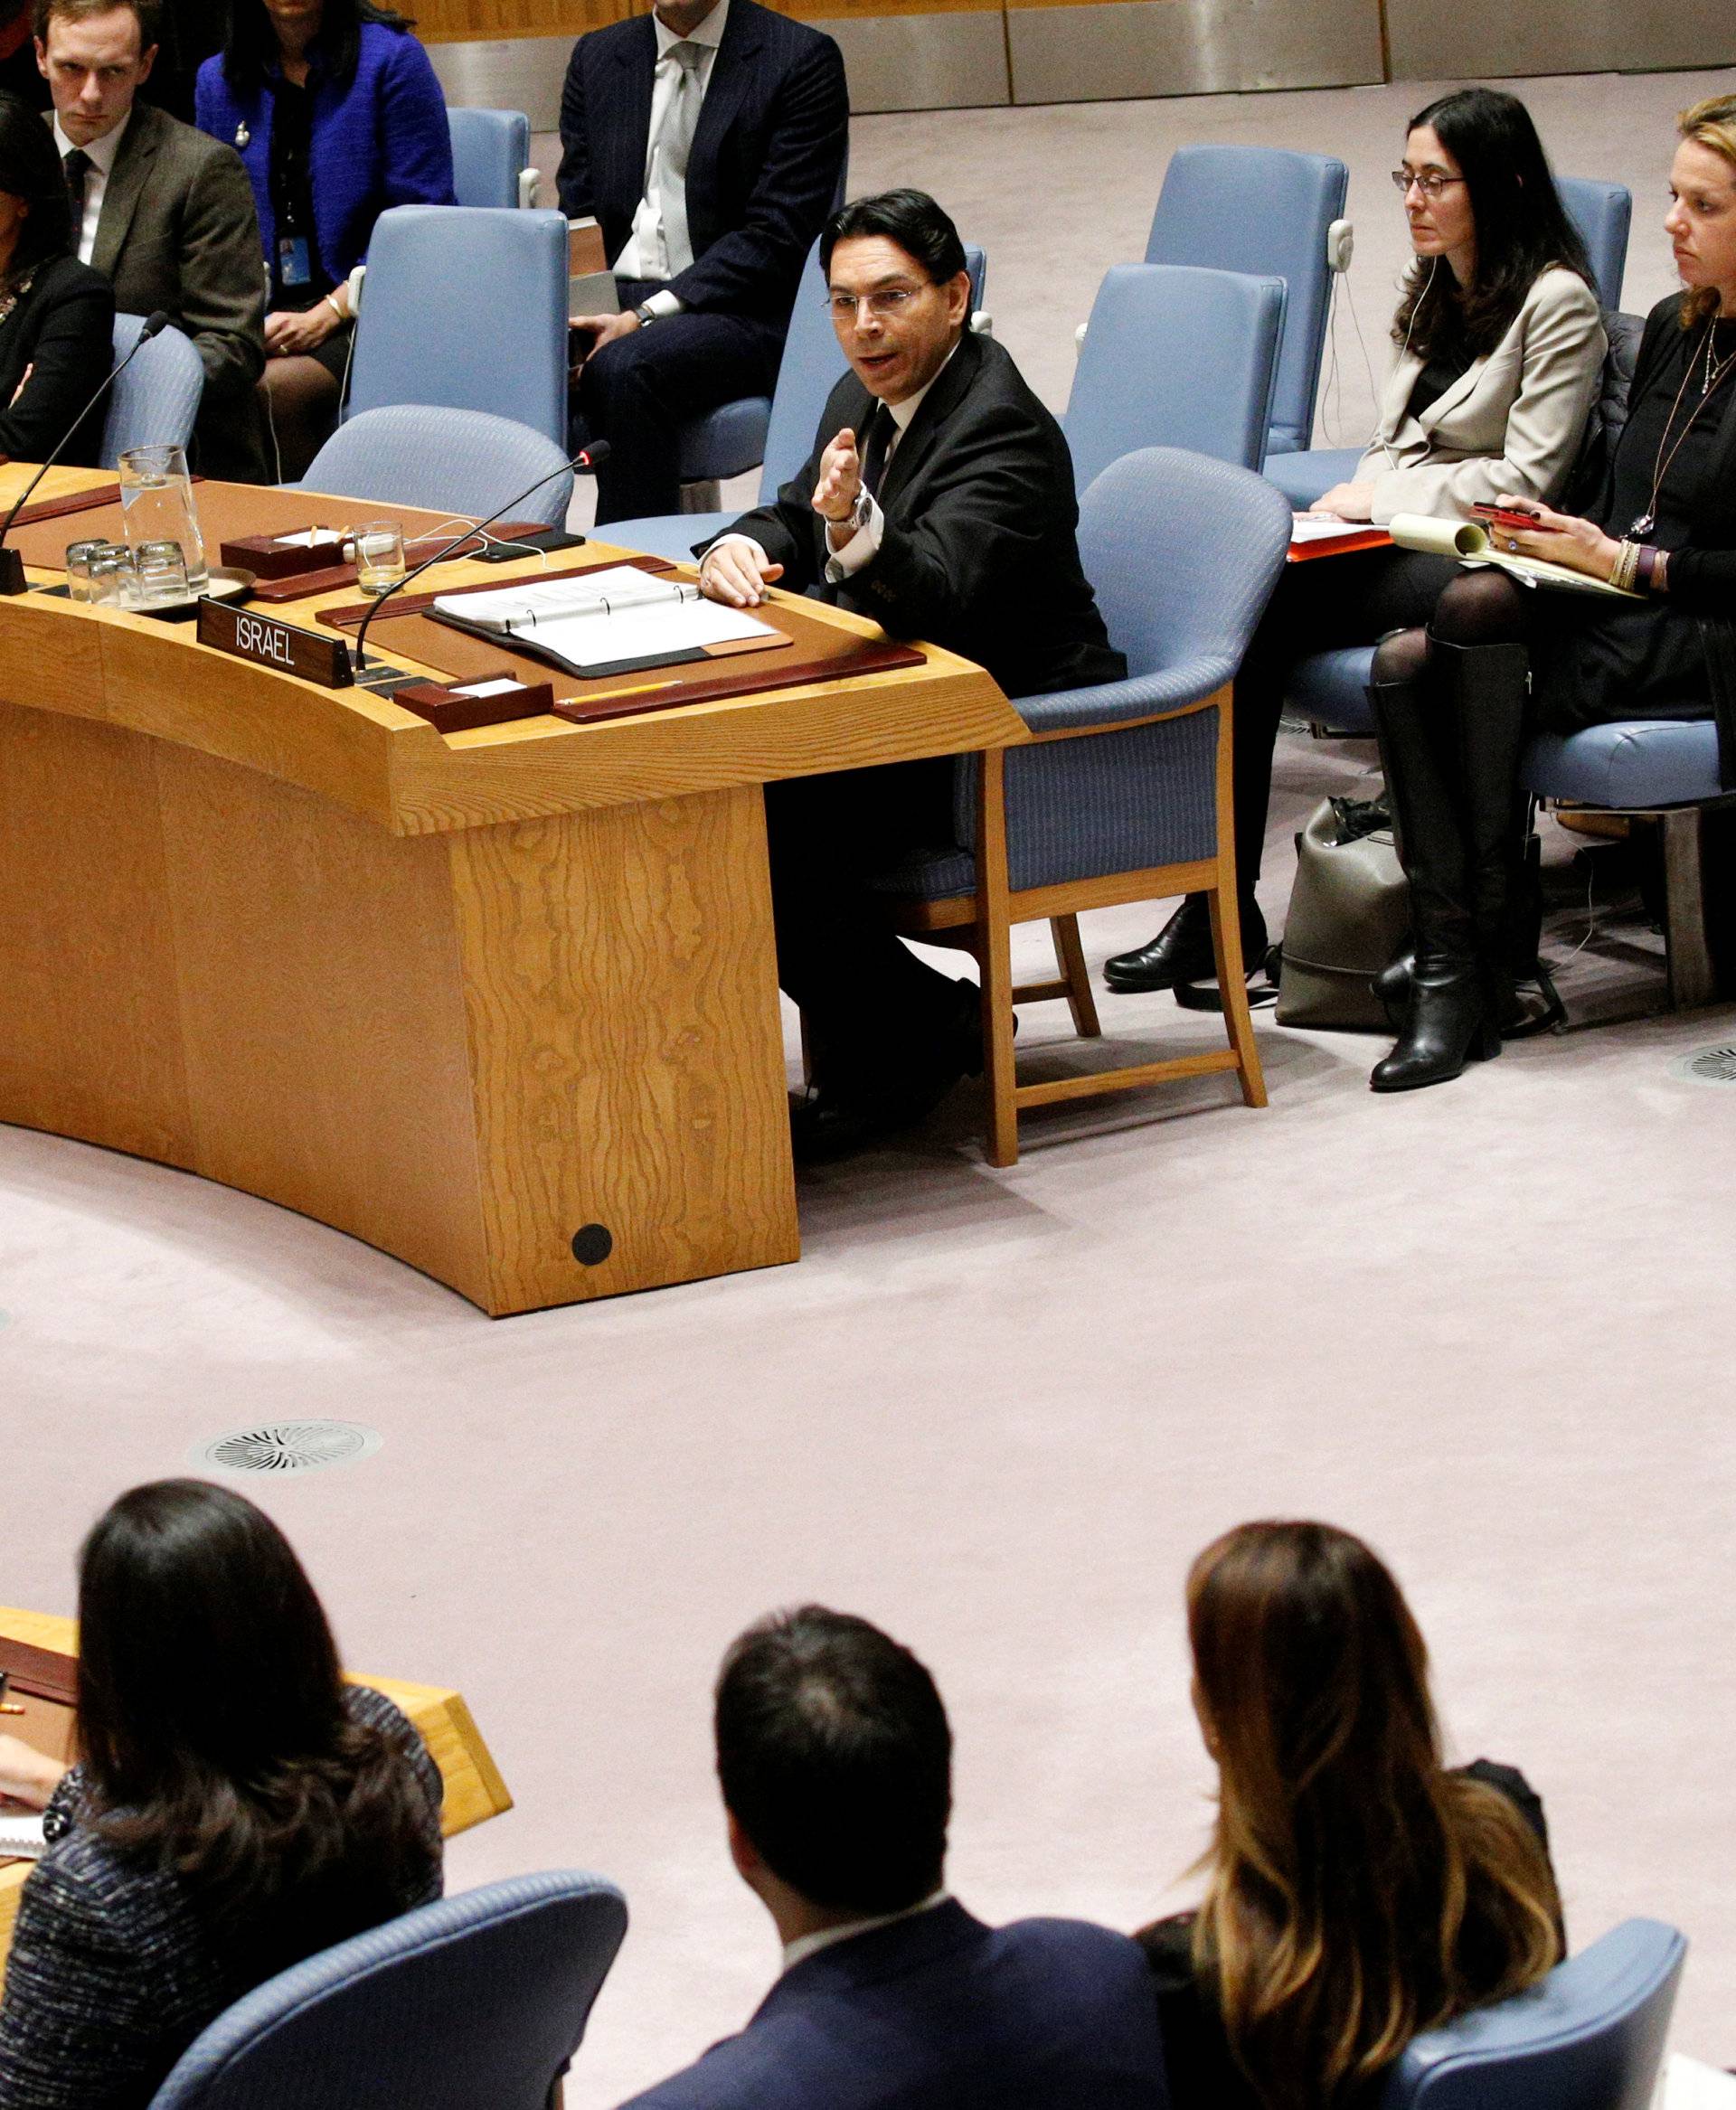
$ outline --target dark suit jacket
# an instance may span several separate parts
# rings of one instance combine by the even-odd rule
[[[1138,1948],[1122,1936],[1084,1922],[1033,1918],[993,1930],[951,1901],[910,1919],[854,1937],[807,1958],[779,1978],[744,2032],[715,2046],[690,2068],[635,2099],[631,2110],[1165,2110],[1160,2048],[1148,1975]]]
[[[730,0],[730,11],[704,96],[689,165],[686,202],[695,263],[670,284],[688,309],[757,316],[785,328],[808,250],[835,203],[847,150],[847,99],[842,57],[832,38],[748,0]],[[559,124],[564,149],[558,177],[560,203],[569,217],[597,216],[611,259],[625,245],[644,192],[656,43],[652,17],[646,14],[591,32],[577,41],[567,71]]]
[[[29,290],[0,326],[0,456],[39,464],[63,438],[83,405],[94,395],[113,363],[114,297],[104,277],[70,257],[57,257],[38,265]],[[95,466],[107,405],[100,402],[60,457],[65,463]]]
[[[160,308],[194,342],[205,367],[206,385],[196,431],[196,466],[208,476],[262,480],[265,466],[259,442],[253,387],[264,367],[265,285],[261,238],[247,170],[234,149],[148,105],[136,104],[104,193],[91,264],[113,283],[118,311],[146,315]]]
[[[1080,561],[1073,469],[1064,436],[1003,348],[988,338],[967,333],[923,400],[892,458],[878,495],[885,523],[882,548],[873,560],[840,586],[826,585],[824,524],[810,505],[825,445],[845,425],[862,435],[874,401],[852,372],[829,397],[810,461],[774,500],[737,521],[731,531],[752,536],[785,570],[782,587],[819,597],[877,619],[892,635],[924,638],[984,665],[1009,696],[1018,697],[1121,679],[1126,661],[1111,646]]]

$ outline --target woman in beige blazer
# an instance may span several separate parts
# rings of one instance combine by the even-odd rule
[[[1561,204],[1543,147],[1524,105],[1503,91],[1470,88],[1435,101],[1411,120],[1395,184],[1401,193],[1415,255],[1392,328],[1399,356],[1383,397],[1378,434],[1351,480],[1326,493],[1315,508],[1349,521],[1383,523],[1401,511],[1460,517],[1505,491],[1550,502],[1561,495],[1580,450],[1608,345],[1583,246]],[[1288,671],[1299,656],[1334,647],[1373,643],[1392,630],[1425,625],[1456,567],[1452,560],[1392,548],[1288,568],[1239,673],[1234,688],[1235,837],[1243,952],[1251,983],[1268,975],[1269,935],[1255,897],[1266,827],[1273,752]],[[1107,963],[1109,985],[1126,990],[1176,987],[1180,1002],[1210,1004],[1214,971],[1205,897],[1192,895],[1152,942]]]

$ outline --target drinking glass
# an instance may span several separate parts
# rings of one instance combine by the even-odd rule
[[[88,562],[88,599],[91,605],[121,608],[132,605],[136,575],[132,551],[122,544],[105,544],[93,552]]]
[[[187,602],[189,596],[189,584],[183,548],[178,542],[141,542],[135,554],[136,577],[136,604],[141,608],[158,608]]]
[[[119,456],[118,471],[127,540],[135,550],[148,542],[175,542],[183,551],[189,592],[202,596],[209,586],[209,566],[197,517],[184,451],[181,447],[154,446],[127,449]]]
[[[354,532],[357,589],[371,597],[382,594],[405,579],[407,567],[401,523],[394,521],[376,521],[359,525]]]
[[[100,539],[80,541],[66,546],[65,563],[69,598],[74,601],[81,602],[89,600],[89,567],[91,557],[109,545]]]

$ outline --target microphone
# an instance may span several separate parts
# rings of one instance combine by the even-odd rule
[[[19,553],[6,545],[6,539],[17,516],[36,488],[96,405],[144,346],[169,325],[171,318],[165,310],[154,311],[145,322],[132,348],[118,361],[42,465],[0,524],[0,595],[14,596],[27,590],[24,562]]]
[[[366,613],[358,629],[355,641],[355,669],[359,673],[366,669],[364,645],[369,627],[385,602],[433,566],[447,559],[464,543],[497,522],[548,482],[568,470],[593,470],[606,459],[611,448],[607,439],[599,439],[555,469],[547,472],[491,515],[469,528],[412,569],[379,596]],[[0,531],[0,542],[4,542],[4,531]]]

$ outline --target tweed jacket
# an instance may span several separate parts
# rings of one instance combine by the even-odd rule
[[[1401,512],[1460,518],[1505,492],[1551,502],[1560,495],[1576,462],[1608,347],[1596,295],[1575,272],[1552,267],[1535,279],[1516,316],[1492,352],[1477,359],[1420,418],[1410,415],[1410,400],[1425,361],[1413,351],[1401,355],[1384,390],[1376,437],[1351,480],[1373,483],[1372,520],[1383,524]]]
[[[149,105],[135,104],[103,195],[90,265],[113,283],[118,311],[146,316],[160,308],[196,344],[206,372],[197,433],[197,466],[208,476],[261,476],[265,466],[258,446],[252,389],[264,366],[265,291],[259,230],[247,173],[234,150]]]
[[[197,1921],[175,1874],[132,1861],[80,1820],[81,1785],[77,1770],[63,1778],[44,1817],[51,1846],[24,1883],[0,2010],[0,2110],[145,2110],[179,2057],[208,2024],[259,1981],[260,1970],[232,1952],[220,1950]],[[437,1899],[441,1890],[440,1776],[415,1728],[379,1691],[352,1685],[345,1695],[351,1718],[384,1732],[401,1752],[426,1797],[424,1849],[414,1881],[395,1903],[401,1912]],[[325,1902],[341,1917],[354,1903],[328,1882]],[[329,1928],[332,1943],[363,1929],[342,1922]],[[264,1964],[268,1974],[297,1959],[285,1957]]]
[[[671,289],[689,310],[753,316],[786,327],[806,257],[837,195],[847,150],[847,99],[842,55],[831,37],[748,0],[731,0],[693,142],[686,188],[694,263],[671,281]],[[609,258],[621,253],[644,192],[657,40],[647,14],[596,29],[579,39],[569,63],[561,106],[560,203],[569,217],[597,215]]]
[[[316,47],[308,85],[313,97],[312,183],[315,236],[321,265],[335,286],[364,258],[375,221],[382,210],[409,203],[455,203],[449,128],[444,98],[424,48],[410,33],[364,22],[357,72],[348,89],[340,89],[326,73]],[[238,90],[230,86],[220,53],[200,66],[195,107],[199,128],[238,148],[250,180],[266,258],[275,254],[276,224],[269,190],[274,85]]]

